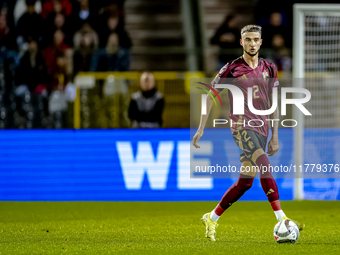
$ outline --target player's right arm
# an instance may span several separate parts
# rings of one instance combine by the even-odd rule
[[[193,138],[193,144],[196,148],[200,148],[201,147],[197,145],[197,143],[203,135],[204,129],[204,128],[209,117],[210,112],[213,105],[213,100],[209,95],[207,98],[207,109],[206,115],[201,115],[199,128]],[[230,70],[229,67],[229,63],[228,63],[221,69],[214,79],[211,84],[214,89],[215,85],[221,82],[221,78],[230,78],[228,75]],[[214,98],[216,95],[220,93],[223,89],[215,89],[214,93],[211,89],[209,92],[211,96],[212,94]]]
[[[209,95],[207,98],[207,111],[205,115],[201,115],[200,119],[200,123],[197,131],[193,138],[193,144],[196,148],[200,148],[201,147],[197,145],[197,143],[203,135],[205,126],[207,121],[208,120],[211,109],[214,103],[212,98]],[[214,97],[216,96],[215,93],[211,90],[209,91]],[[218,90],[217,91],[218,94],[222,91]]]

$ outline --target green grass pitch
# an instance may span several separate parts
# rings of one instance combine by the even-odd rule
[[[216,202],[95,202],[0,202],[0,254],[134,254],[236,254],[340,254],[340,202],[314,201],[303,201],[301,202],[282,202],[281,205],[288,216],[304,222],[306,227],[295,244],[277,244],[273,237],[273,228],[276,222],[275,217],[268,202],[237,202],[220,218],[216,236],[218,242],[212,243],[205,239],[204,234],[205,230],[200,221],[201,216],[215,207]]]

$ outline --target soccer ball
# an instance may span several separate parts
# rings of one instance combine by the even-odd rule
[[[288,220],[284,220],[282,221],[277,223],[274,228],[274,232],[273,232],[275,240],[279,243],[295,243],[299,236],[299,231],[298,226],[292,221]]]

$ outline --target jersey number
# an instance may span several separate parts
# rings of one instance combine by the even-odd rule
[[[255,89],[253,95],[255,96],[252,98],[259,98],[259,96],[255,94],[259,91],[259,86],[258,85],[254,85],[253,88]]]
[[[250,138],[250,136],[248,135],[246,130],[245,129],[242,133],[242,135],[245,141],[247,142]]]

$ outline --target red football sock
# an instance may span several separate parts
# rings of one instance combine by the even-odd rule
[[[219,203],[215,208],[214,211],[216,214],[216,215],[220,216],[224,213],[225,209],[223,209],[220,205]]]
[[[270,164],[268,158],[265,154],[263,154],[257,158],[256,163],[260,170],[260,179],[261,185],[263,190],[267,196],[269,202],[273,202],[274,201],[279,200],[279,194],[277,186],[275,181],[270,171]],[[272,204],[273,209],[278,207],[275,204],[274,208]]]
[[[254,177],[252,177],[240,174],[239,178],[227,191],[224,195],[219,203],[216,207],[215,209],[215,213],[219,216],[228,208],[235,202],[249,189],[250,189],[253,183]]]
[[[270,202],[270,203],[273,210],[274,211],[282,210],[280,205],[280,201],[278,200],[277,200]]]

